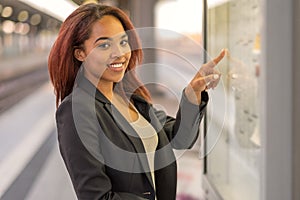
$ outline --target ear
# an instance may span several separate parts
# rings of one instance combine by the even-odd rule
[[[74,51],[74,55],[76,59],[82,62],[85,60],[86,56],[85,52],[81,49],[80,48],[76,48]]]

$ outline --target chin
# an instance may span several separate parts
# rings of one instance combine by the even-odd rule
[[[122,81],[124,76],[121,77],[117,79],[114,79],[113,81],[114,83],[118,83]]]

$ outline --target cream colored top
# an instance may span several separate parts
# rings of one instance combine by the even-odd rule
[[[130,123],[131,125],[140,137],[143,143],[147,157],[154,186],[155,188],[155,181],[154,170],[155,172],[154,165],[154,158],[155,152],[158,142],[158,137],[156,131],[153,127],[142,115],[138,113],[139,116],[137,120],[133,122]]]
[[[154,162],[154,157],[156,148],[158,144],[158,137],[156,131],[153,127],[138,111],[134,106],[133,104],[124,102],[124,101],[119,95],[115,95],[113,101],[113,103],[116,107],[122,114],[127,120],[133,128],[137,133],[141,139],[145,150],[149,166],[153,183],[155,189]],[[132,115],[134,113],[137,115]]]

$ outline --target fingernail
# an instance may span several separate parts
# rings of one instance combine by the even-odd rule
[[[227,54],[228,50],[227,48],[224,48],[220,51],[223,52],[225,54]]]
[[[218,74],[214,74],[213,77],[216,81],[219,77],[219,75]]]
[[[224,48],[220,51],[228,51],[228,49],[226,48]]]

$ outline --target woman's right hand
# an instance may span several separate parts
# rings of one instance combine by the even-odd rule
[[[219,82],[221,75],[219,71],[215,69],[215,67],[224,57],[226,55],[227,49],[223,49],[218,56],[211,61],[202,65],[200,69],[188,85],[185,90],[185,94],[189,101],[195,104],[200,104],[201,102],[201,92],[208,89],[213,88],[215,88]]]

